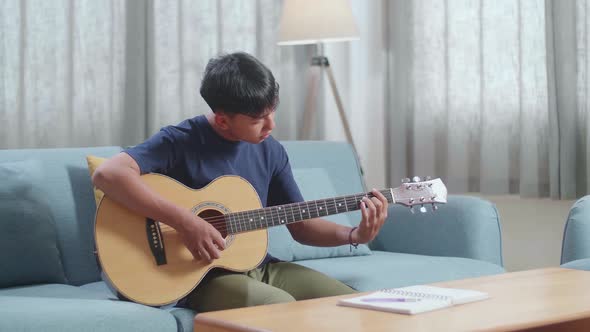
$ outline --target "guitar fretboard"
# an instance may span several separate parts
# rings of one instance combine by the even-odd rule
[[[233,234],[288,224],[314,218],[323,217],[336,214],[359,210],[362,198],[366,196],[373,197],[373,193],[363,193],[359,194],[330,198],[275,206],[259,209],[226,214],[225,219],[228,229],[228,233]],[[385,196],[389,203],[393,203],[392,190],[387,189],[379,191]]]

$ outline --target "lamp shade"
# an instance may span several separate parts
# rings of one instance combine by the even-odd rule
[[[349,0],[285,0],[283,6],[281,21],[279,31],[279,45],[312,44],[322,42],[347,41],[359,39],[359,32],[353,17]]]

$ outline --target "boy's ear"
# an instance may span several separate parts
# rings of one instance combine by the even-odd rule
[[[229,128],[228,122],[229,120],[229,116],[223,112],[221,111],[219,111],[214,113],[214,119],[215,123],[220,129],[225,130]]]

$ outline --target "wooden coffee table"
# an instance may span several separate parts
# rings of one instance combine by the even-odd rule
[[[438,283],[432,285],[478,290],[490,293],[491,299],[420,314],[414,316],[347,307],[337,306],[337,299],[356,296],[349,295],[288,303],[227,310],[198,314],[195,318],[195,332],[209,331],[213,332],[226,331],[523,331],[590,331],[590,272],[559,268],[547,268],[469,279]]]

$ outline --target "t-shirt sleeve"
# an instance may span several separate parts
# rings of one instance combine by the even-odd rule
[[[279,145],[277,161],[275,171],[271,180],[269,188],[267,206],[272,206],[304,201],[297,184],[293,176],[288,156],[283,146]]]
[[[163,128],[157,133],[139,145],[125,149],[124,152],[131,156],[139,165],[141,174],[152,173],[166,173],[184,159],[184,153],[188,139],[188,133],[172,126],[168,126]]]

